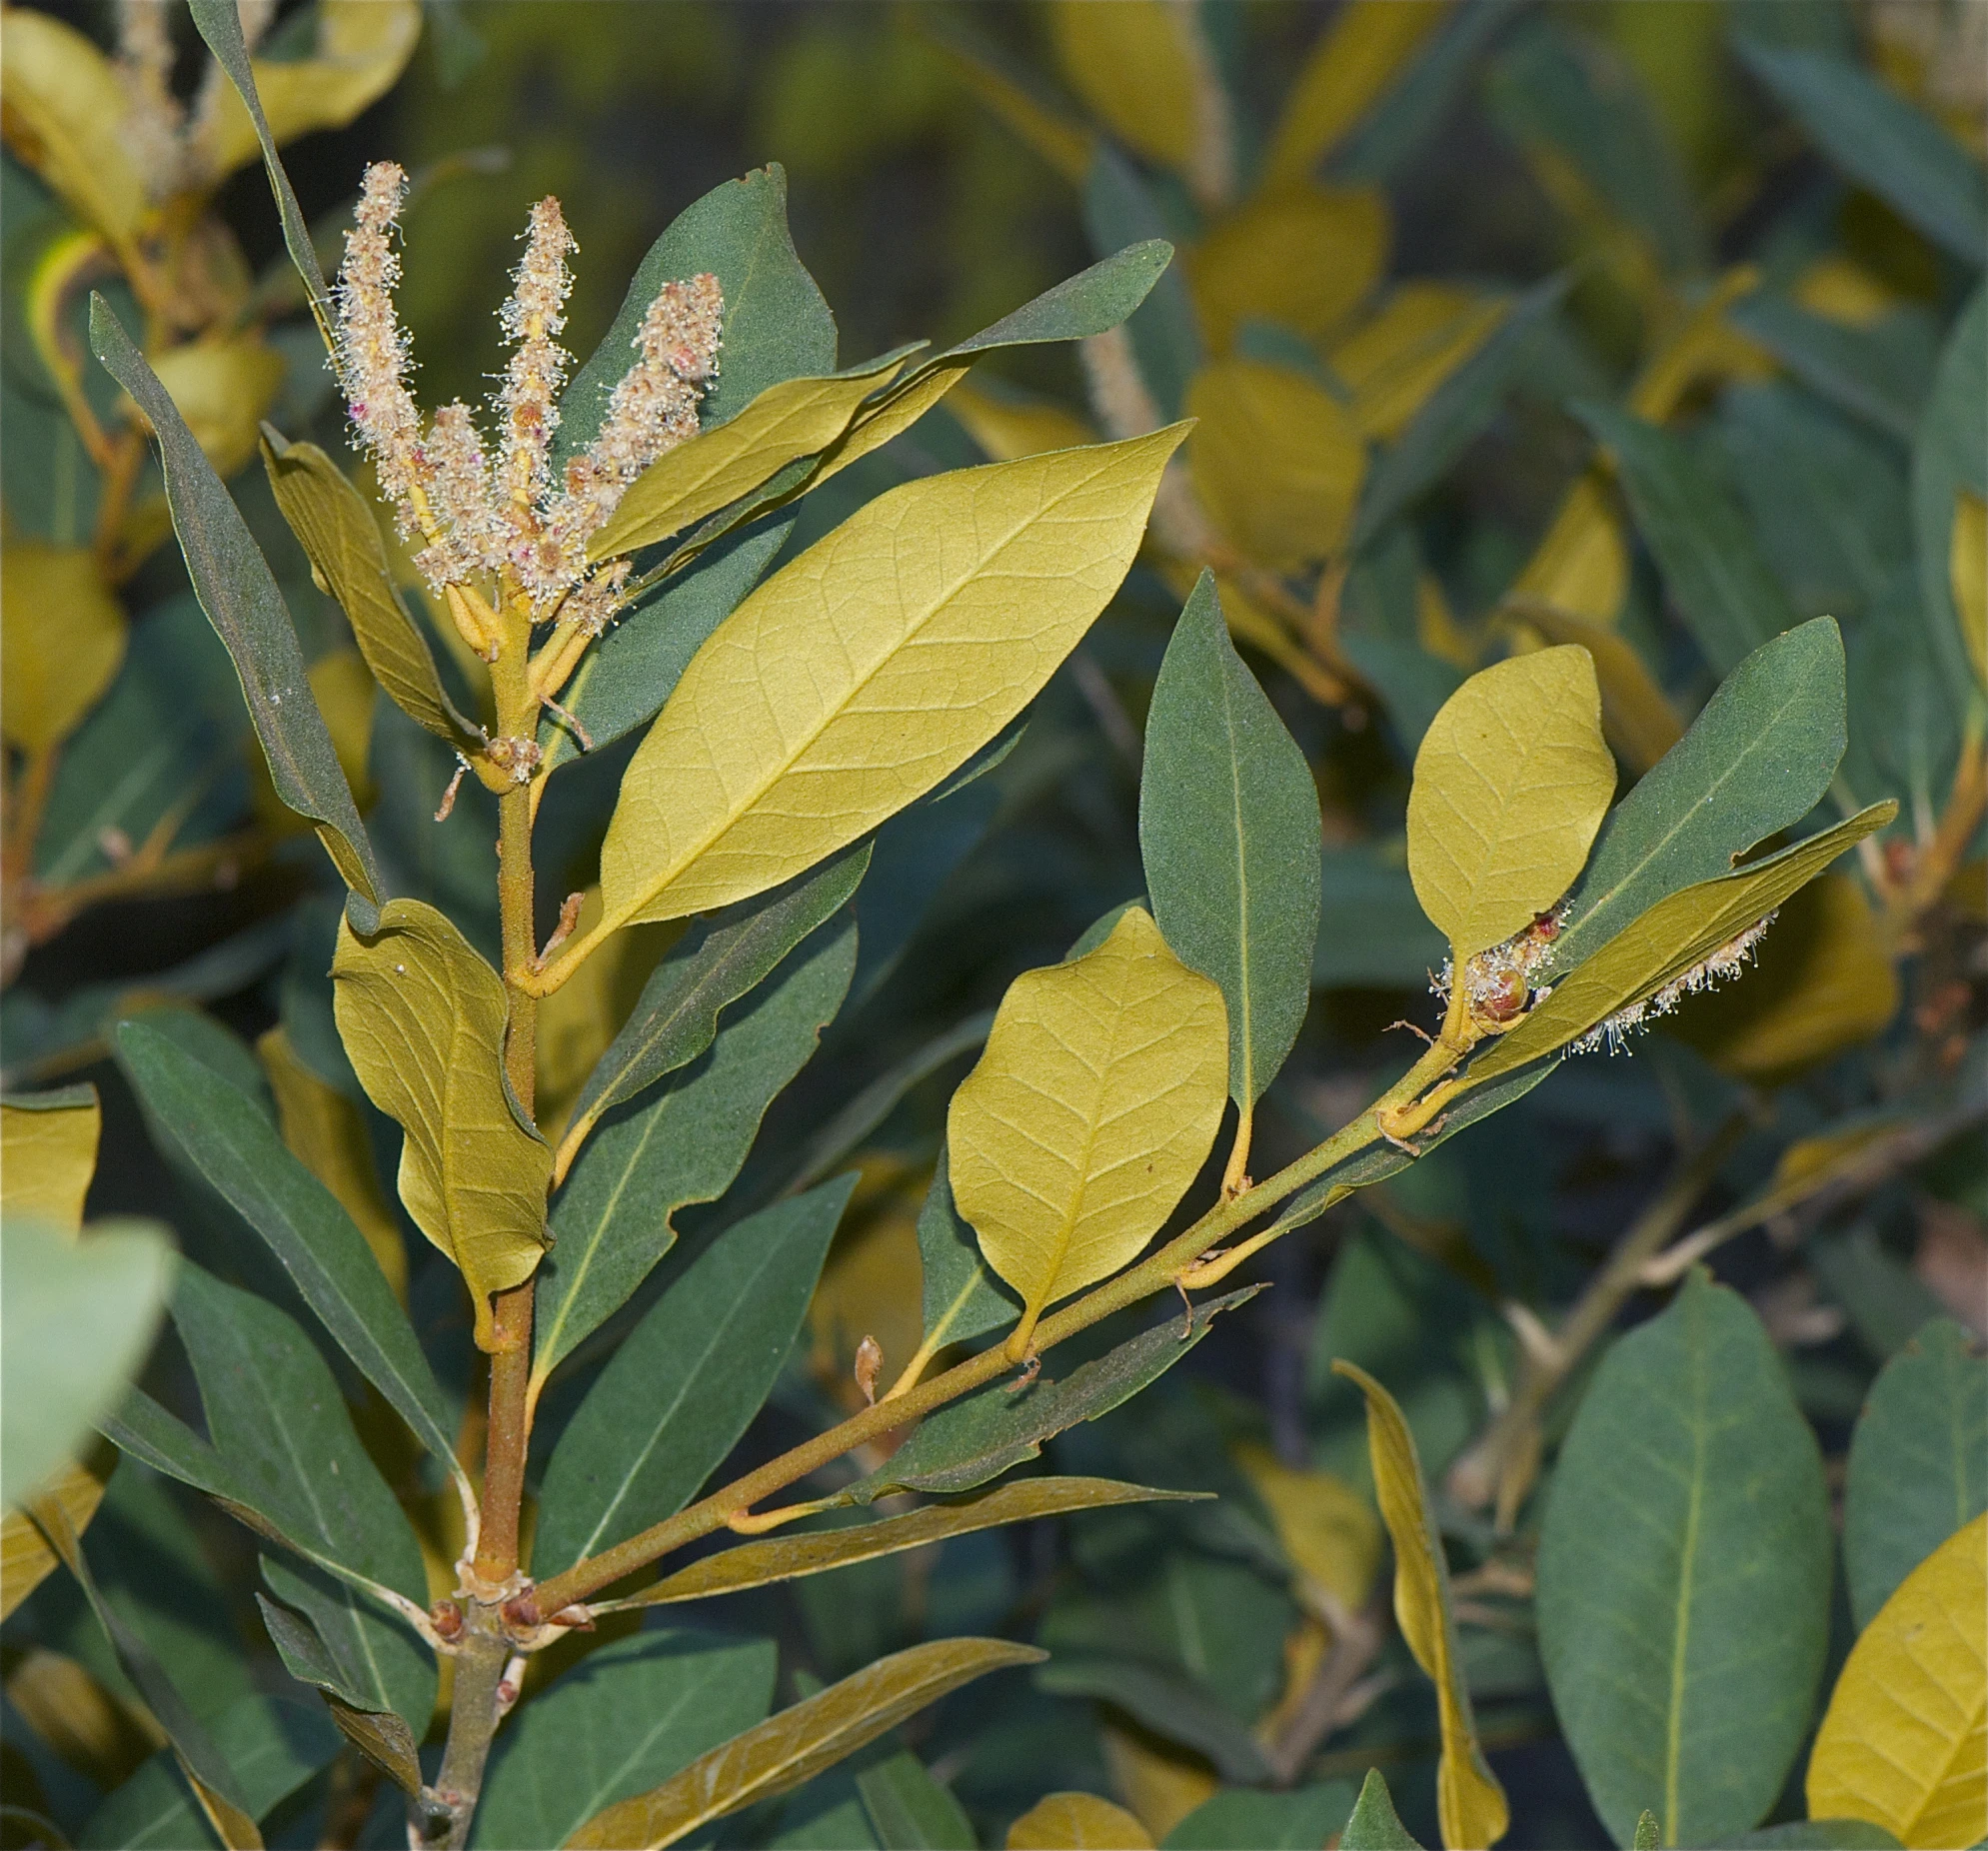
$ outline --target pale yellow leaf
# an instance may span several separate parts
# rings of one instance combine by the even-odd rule
[[[1398,1406],[1381,1383],[1351,1363],[1334,1358],[1332,1370],[1358,1384],[1366,1399],[1369,1452],[1377,1497],[1395,1554],[1394,1604],[1397,1623],[1416,1660],[1437,1688],[1441,1746],[1437,1775],[1438,1819],[1446,1851],[1484,1851],[1503,1836],[1510,1820],[1504,1792],[1484,1761],[1475,1733],[1469,1694],[1459,1658],[1443,1544],[1433,1519],[1412,1435]]]
[[[1384,273],[1390,242],[1389,220],[1383,197],[1372,188],[1329,188],[1307,185],[1260,195],[1213,227],[1187,257],[1188,274],[1205,337],[1213,353],[1226,353],[1243,321],[1255,317],[1280,323],[1308,339],[1321,341],[1334,334]]]
[[[0,103],[7,145],[87,222],[126,246],[149,206],[144,178],[121,136],[128,100],[110,61],[87,37],[44,11],[10,4],[0,14]]]
[[[1210,1764],[1202,1757],[1133,1722],[1121,1712],[1105,1711],[1099,1716],[1099,1737],[1111,1785],[1154,1842],[1163,1840],[1179,1822],[1216,1792],[1220,1783]]]
[[[1046,15],[1060,68],[1071,86],[1129,148],[1155,162],[1176,168],[1185,165],[1193,152],[1196,74],[1185,9],[1167,0],[1115,0],[1105,5],[1056,5]]]
[[[1334,345],[1328,358],[1334,374],[1353,394],[1353,416],[1362,437],[1388,442],[1397,437],[1437,388],[1487,340],[1505,316],[1506,305],[1445,284],[1408,283],[1396,286],[1380,310]]]
[[[128,627],[118,598],[102,581],[89,548],[57,546],[37,539],[10,537],[0,552],[0,657],[4,657],[4,675],[0,675],[0,730],[9,744],[31,754],[55,747],[78,726],[109,685],[123,659]]]
[[[1094,442],[1097,434],[1086,421],[1060,404],[1004,390],[999,393],[965,384],[956,387],[950,397],[949,410],[990,460],[1000,462]]]
[[[39,1108],[12,1101],[0,1103],[0,1208],[10,1215],[28,1214],[71,1236],[80,1235],[85,1199],[95,1171],[101,1127],[101,1109],[93,1087],[87,1100]]]
[[[0,1621],[9,1616],[57,1564],[58,1558],[30,1517],[20,1510],[8,1510],[0,1524]],[[66,1512],[71,1527],[79,1536],[86,1530],[99,1505],[119,1456],[107,1442],[99,1442],[81,1460],[65,1464],[52,1479],[35,1488],[35,1498],[55,1498]]]
[[[754,1803],[789,1791],[850,1755],[919,1710],[975,1678],[1004,1667],[1041,1662],[1046,1653],[1007,1641],[962,1637],[928,1643],[885,1657],[710,1751],[661,1786],[598,1812],[566,1840],[566,1851],[662,1851],[708,1823]]]
[[[1470,678],[1438,711],[1417,752],[1407,814],[1408,867],[1417,897],[1428,918],[1450,938],[1456,960],[1507,938],[1557,902],[1580,872],[1614,791],[1616,770],[1601,733],[1599,689],[1592,660],[1584,649],[1557,647],[1502,662]]]
[[[1017,1358],[1025,1353],[1035,1322],[1047,1304],[1120,1270],[1142,1249],[1193,1180],[1211,1144],[1228,1090],[1227,1016],[1219,987],[1175,959],[1147,913],[1133,906],[1099,947],[1073,961],[1025,972],[1008,985],[980,1061],[955,1093],[948,1116],[949,1171],[959,1212],[975,1227],[988,1264],[1023,1298],[1024,1311],[1007,1347]]]
[[[1633,777],[1645,775],[1683,735],[1683,724],[1633,646],[1614,628],[1575,615],[1549,604],[1528,600],[1520,607],[1521,633],[1529,632],[1548,645],[1575,645],[1587,651],[1594,663],[1600,688],[1602,729],[1607,741]]]
[[[1008,1851],[1152,1851],[1154,1842],[1136,1816],[1093,1794],[1072,1791],[1048,1794],[1009,1826],[1004,1842]]]
[[[753,593],[699,651],[629,766],[601,856],[605,926],[681,917],[765,892],[861,837],[965,763],[1032,699],[1112,596],[1134,557],[1161,471],[1185,430],[1175,426],[1139,439],[926,478],[880,496]]]
[[[1600,624],[1614,623],[1628,586],[1629,556],[1619,517],[1604,479],[1592,470],[1577,479],[1567,493],[1554,520],[1512,589],[1512,595],[1541,602],[1574,617]]]
[[[1302,374],[1257,360],[1237,358],[1216,362],[1196,375],[1189,388],[1188,410],[1199,421],[1188,453],[1194,486],[1208,514],[1238,551],[1261,565],[1282,571],[1336,554],[1345,541],[1365,472],[1366,452],[1350,412]]]
[[[912,367],[900,383],[857,414],[846,433],[830,448],[808,479],[803,492],[812,491],[844,469],[911,428],[965,378],[980,355]]]
[[[1988,690],[1988,501],[1964,488],[1957,496],[1950,548],[1950,585],[1964,646],[1978,681]]]
[[[1810,1756],[1805,1793],[1811,1818],[1861,1818],[1889,1830],[1908,1848],[1973,1845],[1988,1835],[1988,1515],[1963,1526],[1907,1577],[1860,1635],[1841,1671]]]
[[[1380,1529],[1370,1506],[1357,1492],[1327,1472],[1287,1466],[1266,1447],[1248,1442],[1236,1447],[1235,1459],[1268,1510],[1286,1555],[1303,1579],[1321,1589],[1345,1612],[1357,1612],[1365,1603],[1380,1561]]]
[[[867,1404],[852,1369],[866,1337],[882,1349],[882,1382],[886,1387],[921,1344],[923,1266],[918,1234],[918,1215],[932,1177],[931,1166],[916,1166],[894,1156],[871,1151],[859,1162],[860,1179],[843,1216],[808,1311],[809,1367],[824,1391],[853,1413]]]
[[[151,356],[152,367],[218,475],[225,479],[246,464],[258,451],[260,421],[268,412],[284,379],[283,358],[254,332],[189,343]]]
[[[111,1790],[123,1783],[167,1738],[143,1706],[120,1698],[74,1657],[31,1644],[10,1668],[5,1685],[6,1698],[24,1723],[67,1767]],[[30,1523],[23,1513],[11,1512],[7,1525]]]
[[[1354,0],[1339,9],[1312,47],[1286,101],[1265,160],[1265,184],[1273,185],[1302,179],[1358,124],[1449,10],[1450,0]]]
[[[341,1037],[366,1093],[406,1132],[398,1184],[416,1226],[462,1270],[471,1294],[479,1345],[489,1348],[495,1337],[489,1294],[519,1284],[535,1270],[544,1247],[551,1149],[517,1120],[503,1075],[503,1049],[508,1011],[503,981],[441,913],[421,902],[395,899],[382,908],[379,931],[364,939],[343,920],[333,964],[335,1014]]]
[[[278,1109],[279,1124],[285,1144],[351,1215],[398,1297],[406,1303],[408,1264],[401,1229],[379,1184],[366,1121],[353,1101],[306,1066],[297,1056],[282,1025],[266,1030],[255,1045]]]

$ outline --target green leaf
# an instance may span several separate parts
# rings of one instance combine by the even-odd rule
[[[1193,1493],[1159,1490],[1097,1478],[1046,1476],[1020,1479],[960,1502],[938,1503],[862,1526],[766,1538],[709,1555],[619,1603],[630,1606],[666,1604],[777,1583],[884,1557],[952,1537],[1015,1522],[1028,1521],[1076,1510],[1191,1497]]]
[[[470,1842],[476,1851],[536,1851],[562,1844],[593,1814],[669,1779],[699,1756],[766,1717],[773,1698],[777,1655],[773,1642],[675,1630],[645,1633],[602,1646],[529,1703],[493,1751]]]
[[[1654,1801],[1666,1844],[1717,1842],[1756,1823],[1774,1801],[1806,1729],[1826,1651],[1832,1544],[1820,1453],[1765,1331],[1743,1300],[1696,1269],[1665,1313],[1620,1338],[1604,1357],[1558,1457],[1540,1539],[1537,1606],[1542,1657],[1555,1709],[1597,1810],[1621,1844],[1629,1841],[1641,1808]]]
[[[373,511],[332,459],[315,444],[292,444],[266,422],[262,428],[261,455],[277,505],[309,558],[315,577],[346,613],[357,646],[376,682],[404,712],[431,733],[461,750],[475,753],[483,743],[480,729],[458,711],[443,686],[427,639],[407,610],[394,583]]]
[[[929,1415],[887,1464],[848,1488],[849,1501],[865,1505],[892,1490],[916,1490],[943,1495],[970,1490],[994,1479],[1013,1465],[1038,1456],[1043,1442],[1076,1423],[1100,1417],[1144,1388],[1198,1344],[1215,1315],[1249,1299],[1258,1286],[1200,1301],[1184,1324],[1169,1317],[1057,1380],[1045,1373],[1031,1384],[1018,1389],[1009,1381],[995,1381]]]
[[[1517,298],[1495,333],[1427,399],[1406,429],[1369,474],[1350,543],[1350,552],[1359,554],[1394,519],[1430,488],[1485,429],[1529,358],[1534,340],[1565,294],[1570,280],[1555,276]]]
[[[1796,616],[1758,550],[1750,531],[1720,484],[1699,463],[1681,437],[1613,407],[1584,401],[1571,408],[1611,453],[1639,532],[1653,553],[1671,600],[1713,671],[1724,677],[1760,644],[1793,626]]]
[[[1727,312],[1729,321],[1742,332],[1765,347],[1807,388],[1902,443],[1911,444],[1931,385],[1933,360],[1926,334],[1929,324],[1911,311],[1897,311],[1873,328],[1853,328],[1805,310],[1786,297],[1761,291],[1740,301]]]
[[[1157,276],[1148,294],[1124,320],[1124,331],[1139,376],[1163,420],[1180,417],[1188,384],[1206,361],[1199,330],[1184,276],[1176,267]],[[1092,249],[1098,253],[1145,248],[1162,241],[1168,226],[1152,194],[1133,166],[1108,143],[1099,145],[1082,184],[1082,212],[1085,231]]]
[[[882,1851],[977,1851],[978,1843],[969,1817],[956,1799],[910,1750],[902,1750],[858,1774],[856,1783]]]
[[[729,1228],[691,1262],[623,1342],[562,1434],[547,1465],[535,1551],[537,1573],[558,1572],[676,1513],[720,1463],[757,1414],[799,1331],[836,1227],[857,1179],[850,1175],[763,1210]]]
[[[1846,743],[1844,654],[1835,621],[1819,617],[1757,648],[1727,676],[1688,731],[1607,817],[1588,863],[1572,891],[1550,960],[1551,969],[1569,970],[1669,894],[1730,872],[1736,859],[1768,837],[1799,822],[1826,793]]]
[[[961,1216],[951,1190],[948,1152],[942,1143],[934,1177],[919,1216],[918,1229],[923,1281],[923,1339],[926,1350],[935,1353],[945,1345],[967,1341],[1014,1321],[1020,1307],[988,1266],[972,1228]]]
[[[1339,1841],[1341,1851],[1423,1851],[1418,1842],[1403,1827],[1396,1813],[1384,1779],[1378,1769],[1369,1768]]]
[[[1522,930],[1563,896],[1580,872],[1614,791],[1616,772],[1601,733],[1599,691],[1592,660],[1582,648],[1561,646],[1509,659],[1471,677],[1436,715],[1417,752],[1407,811],[1408,871],[1425,914],[1449,939],[1456,964]]]
[[[339,1032],[366,1093],[405,1133],[399,1176],[400,1195],[417,1225],[461,1269],[471,1294],[476,1341],[488,1349],[495,1339],[490,1295],[531,1277],[544,1250],[551,1149],[521,1121],[503,1067],[509,1005],[503,981],[441,912],[418,901],[398,900],[381,909],[376,930],[361,935],[346,919],[333,959],[334,1003]]]
[[[1950,1536],[1988,1506],[1988,1359],[1973,1353],[1968,1333],[1949,1317],[1930,1321],[1879,1373],[1852,1434],[1845,1491],[1843,1544],[1852,1616],[1859,1630],[1868,1625],[1906,1576]]]
[[[455,1469],[454,1418],[407,1316],[357,1225],[336,1199],[286,1146],[264,1109],[228,1080],[142,1018],[120,1024],[115,1039],[126,1072],[152,1114],[201,1172],[266,1240],[329,1332],[436,1458]]]
[[[855,924],[846,916],[811,934],[721,1027],[712,1046],[652,1101],[611,1114],[583,1150],[555,1204],[552,1221],[556,1244],[544,1263],[537,1290],[535,1381],[540,1384],[575,1347],[620,1307],[676,1242],[673,1215],[686,1204],[718,1199],[740,1170],[769,1105],[815,1052],[823,1026],[834,1018],[848,987],[856,958]]]
[[[1,1504],[17,1505],[81,1448],[98,1417],[117,1402],[125,1385],[146,1361],[167,1299],[177,1257],[164,1227],[137,1219],[101,1222],[79,1238],[35,1217],[8,1214],[0,1241],[0,1310],[4,1310],[4,1379],[0,1386]]]
[[[652,973],[627,1021],[594,1067],[574,1107],[555,1162],[555,1179],[563,1178],[575,1154],[601,1116],[702,1054],[716,1037],[720,1011],[754,991],[802,940],[839,911],[856,891],[870,864],[870,846],[863,843],[773,893],[740,904],[709,921],[697,923],[677,941]]]
[[[1161,1851],[1230,1851],[1245,1845],[1261,1851],[1309,1851],[1347,1828],[1356,1795],[1350,1781],[1336,1780],[1282,1791],[1256,1791],[1234,1788],[1219,1790],[1179,1821],[1161,1841]]]
[[[1660,1851],[1660,1826],[1654,1814],[1646,1808],[1638,1815],[1632,1841],[1633,1851]]]
[[[277,791],[286,805],[317,824],[321,840],[347,886],[360,896],[367,919],[384,894],[374,856],[306,675],[302,652],[283,594],[239,511],[152,370],[101,297],[92,295],[90,325],[92,349],[149,420],[159,441],[174,526],[202,607],[230,652]]]
[[[1897,1851],[1900,1842],[1890,1831],[1861,1819],[1828,1819],[1791,1821],[1732,1835],[1721,1842],[1735,1851]]]
[[[1161,1737],[1181,1744],[1209,1761],[1222,1778],[1240,1783],[1264,1783],[1270,1775],[1261,1747],[1248,1728],[1219,1704],[1199,1683],[1176,1669],[1136,1659],[1072,1651],[1050,1634],[1056,1649],[1036,1678],[1038,1688],[1052,1695],[1088,1698],[1115,1706]]]
[[[1947,251],[1978,270],[1988,252],[1988,182],[1979,163],[1941,127],[1882,82],[1850,62],[1821,51],[1774,48],[1742,35],[1733,42],[1747,68],[1800,122],[1828,159]]]
[[[1321,905],[1318,933],[1312,956],[1312,982],[1321,987],[1404,987],[1421,991],[1448,953],[1447,941],[1422,912],[1397,846],[1394,860],[1369,845],[1325,848],[1321,858]]]
[[[701,1826],[754,1803],[788,1792],[877,1738],[909,1716],[969,1681],[997,1669],[1041,1661],[1043,1653],[1004,1641],[961,1638],[920,1645],[881,1660],[791,1707],[707,1754],[663,1786],[597,1814],[566,1841],[568,1851],[587,1851],[587,1847],[666,1846],[677,1843]]]
[[[1958,495],[1964,490],[1988,496],[1988,439],[1970,410],[1988,397],[1988,287],[1978,289],[1953,325],[1914,441],[1911,492],[1921,610],[1933,656],[1955,721],[1963,722],[1973,690],[1979,688],[1962,639],[1952,583],[1952,536]]]
[[[1304,757],[1233,648],[1210,574],[1203,573],[1182,611],[1159,671],[1147,717],[1139,813],[1140,847],[1154,918],[1170,948],[1191,968],[1219,983],[1228,1012],[1228,1091],[1246,1118],[1289,1052],[1308,1008],[1319,910],[1320,822],[1316,789]]]

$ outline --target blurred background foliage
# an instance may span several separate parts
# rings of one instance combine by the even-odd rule
[[[1507,652],[1577,641],[1594,652],[1624,786],[1653,764],[1748,648],[1818,613],[1845,627],[1852,727],[1834,808],[1900,797],[1895,829],[1786,910],[1746,983],[1688,1004],[1626,1057],[1592,1056],[1267,1256],[1265,1292],[1128,1412],[1057,1441],[1058,1465],[1221,1493],[1221,1500],[989,1534],[733,1602],[717,1618],[782,1640],[784,1691],[921,1637],[1001,1630],[1054,1648],[1050,1664],[964,1691],[907,1732],[987,1844],[1051,1787],[1112,1794],[1167,1843],[1322,1842],[1379,1763],[1411,1828],[1433,1842],[1434,1697],[1388,1626],[1358,1394],[1327,1365],[1351,1356],[1398,1396],[1443,1502],[1467,1677],[1522,1847],[1606,1843],[1547,1701],[1529,1606],[1541,1484],[1607,1331],[1656,1308],[1635,1265],[1689,1229],[1764,1320],[1836,1474],[1875,1373],[1936,1318],[1971,1358],[1988,1332],[1988,1169],[1983,1166],[1983,239],[1988,10],[1972,0],[1397,0],[1391,3],[691,0],[326,0],[276,16],[264,56],[335,63],[298,84],[289,166],[328,256],[366,160],[396,157],[416,176],[402,297],[429,402],[481,396],[500,352],[491,316],[530,201],[557,192],[582,247],[567,343],[591,351],[645,248],[685,203],[755,165],[785,166],[795,242],[837,312],[845,363],[919,335],[955,340],[1102,253],[1158,233],[1180,257],[1122,336],[1006,357],[805,507],[791,549],[906,476],[1197,416],[1143,561],[997,773],[887,828],[859,904],[864,952],[850,1003],[769,1123],[723,1214],[854,1157],[864,1178],[774,1412],[743,1444],[761,1454],[853,1404],[856,1343],[917,1347],[918,1228],[945,1107],[1004,983],[1136,891],[1139,728],[1174,612],[1201,566],[1318,778],[1328,864],[1311,1020],[1259,1120],[1259,1173],[1319,1137],[1404,1066],[1442,942],[1414,906],[1399,848],[1409,766],[1424,725],[1465,674]],[[69,0],[7,15],[4,252],[7,1087],[94,1080],[108,1117],[92,1212],[157,1211],[224,1277],[256,1264],[205,1187],[158,1156],[104,1046],[111,1021],[155,1009],[250,1078],[297,1060],[362,1130],[341,1194],[392,1254],[391,1143],[331,1034],[325,964],[337,900],[255,764],[231,673],[165,540],[157,476],[79,334],[90,286],[147,322],[150,349],[275,561],[392,884],[474,922],[490,904],[490,820],[473,785],[447,830],[430,822],[451,761],[377,695],[252,465],[256,419],[337,446],[340,424],[259,173],[218,137],[139,164],[169,230],[138,237],[103,148],[129,92],[77,47],[117,42],[111,7]],[[76,1831],[159,1739],[60,1576],[10,1585],[5,1646],[8,1793]],[[88,1537],[100,1577],[219,1711],[272,1668],[240,1535],[127,1462]],[[860,1762],[727,1829],[727,1843],[894,1845]],[[555,785],[542,826],[549,902],[587,880],[623,752],[610,749]],[[269,1842],[375,1841],[339,1770],[304,1760]],[[546,1095],[569,1093],[607,1033],[579,1000],[547,1033]],[[452,1274],[415,1242],[412,1303],[473,1367]],[[171,83],[195,98],[202,60],[177,20]],[[591,1379],[584,1368],[547,1398],[550,1434]],[[1571,1351],[1548,1338],[1577,1300],[1593,1326]],[[613,1634],[535,1660],[541,1678]]]

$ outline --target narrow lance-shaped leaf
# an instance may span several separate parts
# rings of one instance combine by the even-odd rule
[[[1035,1322],[1047,1305],[1122,1268],[1144,1247],[1198,1172],[1218,1125],[1227,1088],[1228,1032],[1220,990],[1174,958],[1147,914],[1128,909],[1103,944],[1077,960],[1024,973],[1008,986],[980,1062],[955,1094],[948,1114],[949,1171],[958,1208],[976,1228],[988,1263],[1023,1298],[1022,1318],[1007,1346],[1015,1361],[1025,1354]]]
[[[752,1804],[792,1790],[960,1686],[995,1669],[1040,1662],[1046,1655],[1030,1647],[994,1640],[964,1638],[929,1643],[886,1657],[709,1752],[661,1787],[598,1813],[566,1841],[568,1851],[640,1847],[653,1851],[678,1842],[702,1826]]]
[[[1315,786],[1302,755],[1230,642],[1211,575],[1203,574],[1181,613],[1158,676],[1147,718],[1139,813],[1141,855],[1153,916],[1169,946],[1186,964],[1219,984],[1226,1006],[1229,1044],[1228,1091],[1246,1120],[1297,1037],[1307,1006],[1320,901],[1320,816]]]
[[[378,930],[363,937],[343,921],[333,962],[334,1006],[341,1037],[367,1095],[405,1131],[399,1191],[418,1227],[461,1269],[473,1299],[477,1342],[487,1349],[495,1339],[490,1294],[517,1285],[534,1272],[545,1245],[545,1200],[553,1152],[519,1120],[504,1075],[502,1054],[509,1011],[503,982],[444,915],[418,901],[394,901],[381,911]]]
[[[385,893],[371,848],[309,683],[294,625],[277,582],[246,524],[177,408],[103,299],[93,294],[90,319],[91,343],[98,357],[149,420],[159,441],[173,522],[201,605],[230,652],[279,797],[292,809],[313,821],[339,873],[361,901],[364,922]]]
[[[0,1213],[29,1215],[65,1233],[80,1232],[86,1195],[95,1172],[102,1115],[95,1086],[86,1084],[49,1092],[10,1095],[0,1100]]]
[[[1437,1778],[1438,1813],[1444,1845],[1452,1850],[1494,1845],[1506,1830],[1510,1816],[1503,1791],[1485,1762],[1477,1740],[1468,1689],[1458,1651],[1443,1542],[1430,1514],[1430,1502],[1410,1429],[1394,1399],[1379,1382],[1352,1363],[1337,1358],[1331,1369],[1356,1383],[1366,1398],[1368,1442],[1377,1498],[1395,1555],[1394,1608],[1399,1627],[1418,1663],[1436,1685],[1441,1741]]]
[[[1431,921],[1449,937],[1457,963],[1521,930],[1564,894],[1582,868],[1613,793],[1616,772],[1601,733],[1599,688],[1586,651],[1563,645],[1505,661],[1470,678],[1437,714],[1417,751],[1407,814],[1408,867],[1418,900]]]
[[[859,838],[965,763],[1026,705],[1102,609],[1131,563],[1164,462],[1183,434],[1174,429],[1124,443],[920,480],[879,498],[756,591],[699,652],[629,768],[601,856],[605,926],[679,917],[765,892]]]
[[[963,1807],[947,1787],[939,1782],[913,1752],[906,1749],[868,1766],[856,1775],[856,1784],[881,1851],[977,1851],[979,1840]]]

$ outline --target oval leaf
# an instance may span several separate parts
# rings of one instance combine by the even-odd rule
[[[1153,1841],[1137,1817],[1118,1806],[1086,1791],[1050,1793],[1012,1822],[1004,1839],[1006,1851],[1152,1851]],[[1071,11],[1101,10],[1076,8]]]

